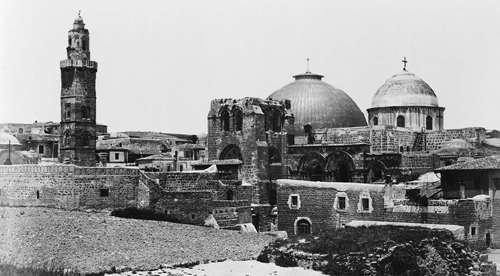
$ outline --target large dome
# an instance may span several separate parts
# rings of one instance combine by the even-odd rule
[[[296,132],[302,131],[303,126],[309,124],[315,129],[320,128],[324,128],[366,126],[367,124],[364,115],[354,101],[343,91],[333,86],[322,81],[323,76],[307,72],[304,74],[294,76],[295,81],[287,85],[271,94],[267,99],[280,100],[290,100],[292,112],[295,117],[295,128]]]
[[[431,87],[424,81],[408,71],[404,70],[387,80],[385,84],[381,86],[375,94],[372,101],[372,108],[398,106],[423,106],[438,107],[438,99]]]

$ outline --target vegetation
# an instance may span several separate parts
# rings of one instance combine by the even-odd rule
[[[13,264],[4,263],[0,263],[0,276],[61,276],[101,276],[105,273],[88,273],[84,274],[77,271],[70,270],[49,265],[38,266],[34,265],[29,267],[19,267]]]
[[[165,221],[176,223],[181,222],[177,218],[173,217],[173,216],[158,212],[148,209],[141,209],[134,207],[128,207],[126,208],[113,210],[110,215],[123,218],[129,218],[146,220]]]
[[[328,275],[468,275],[469,269],[479,257],[479,252],[467,252],[464,244],[455,240],[450,231],[438,230],[433,230],[425,228],[406,228],[391,226],[347,228],[337,230],[317,236],[305,236],[293,237],[286,240],[278,240],[268,245],[257,259],[262,262],[274,261],[279,266],[298,266],[297,251],[306,254],[324,257],[313,259],[312,267]]]

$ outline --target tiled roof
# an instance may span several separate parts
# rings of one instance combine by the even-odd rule
[[[203,150],[206,148],[202,145],[198,144],[191,144],[185,143],[187,144],[182,144],[178,146],[179,149],[186,150],[186,149],[193,150]]]
[[[206,162],[201,162],[192,164],[193,166],[202,165],[214,165],[212,164],[219,165],[238,165],[242,164],[242,161],[237,159],[226,159],[222,160],[214,160]]]
[[[173,158],[170,153],[164,153],[160,154],[152,155],[150,156],[137,159],[138,161],[151,160],[173,160]]]
[[[495,155],[469,161],[465,161],[465,162],[439,168],[434,171],[443,171],[466,170],[500,170],[500,156]]]

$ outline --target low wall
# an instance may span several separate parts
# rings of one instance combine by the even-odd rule
[[[91,209],[111,209],[137,205],[139,190],[138,182],[139,176],[139,170],[135,168],[102,168],[80,167],[72,165],[53,165],[49,166],[39,165],[17,165],[13,166],[0,166],[0,206],[35,206],[52,207],[72,210]]]

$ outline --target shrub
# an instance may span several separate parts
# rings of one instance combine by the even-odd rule
[[[134,207],[128,207],[126,208],[113,210],[111,213],[112,216],[127,218],[139,219],[146,220],[165,221],[177,223],[181,222],[177,218],[173,217],[173,216],[158,212],[148,209],[141,209]]]

